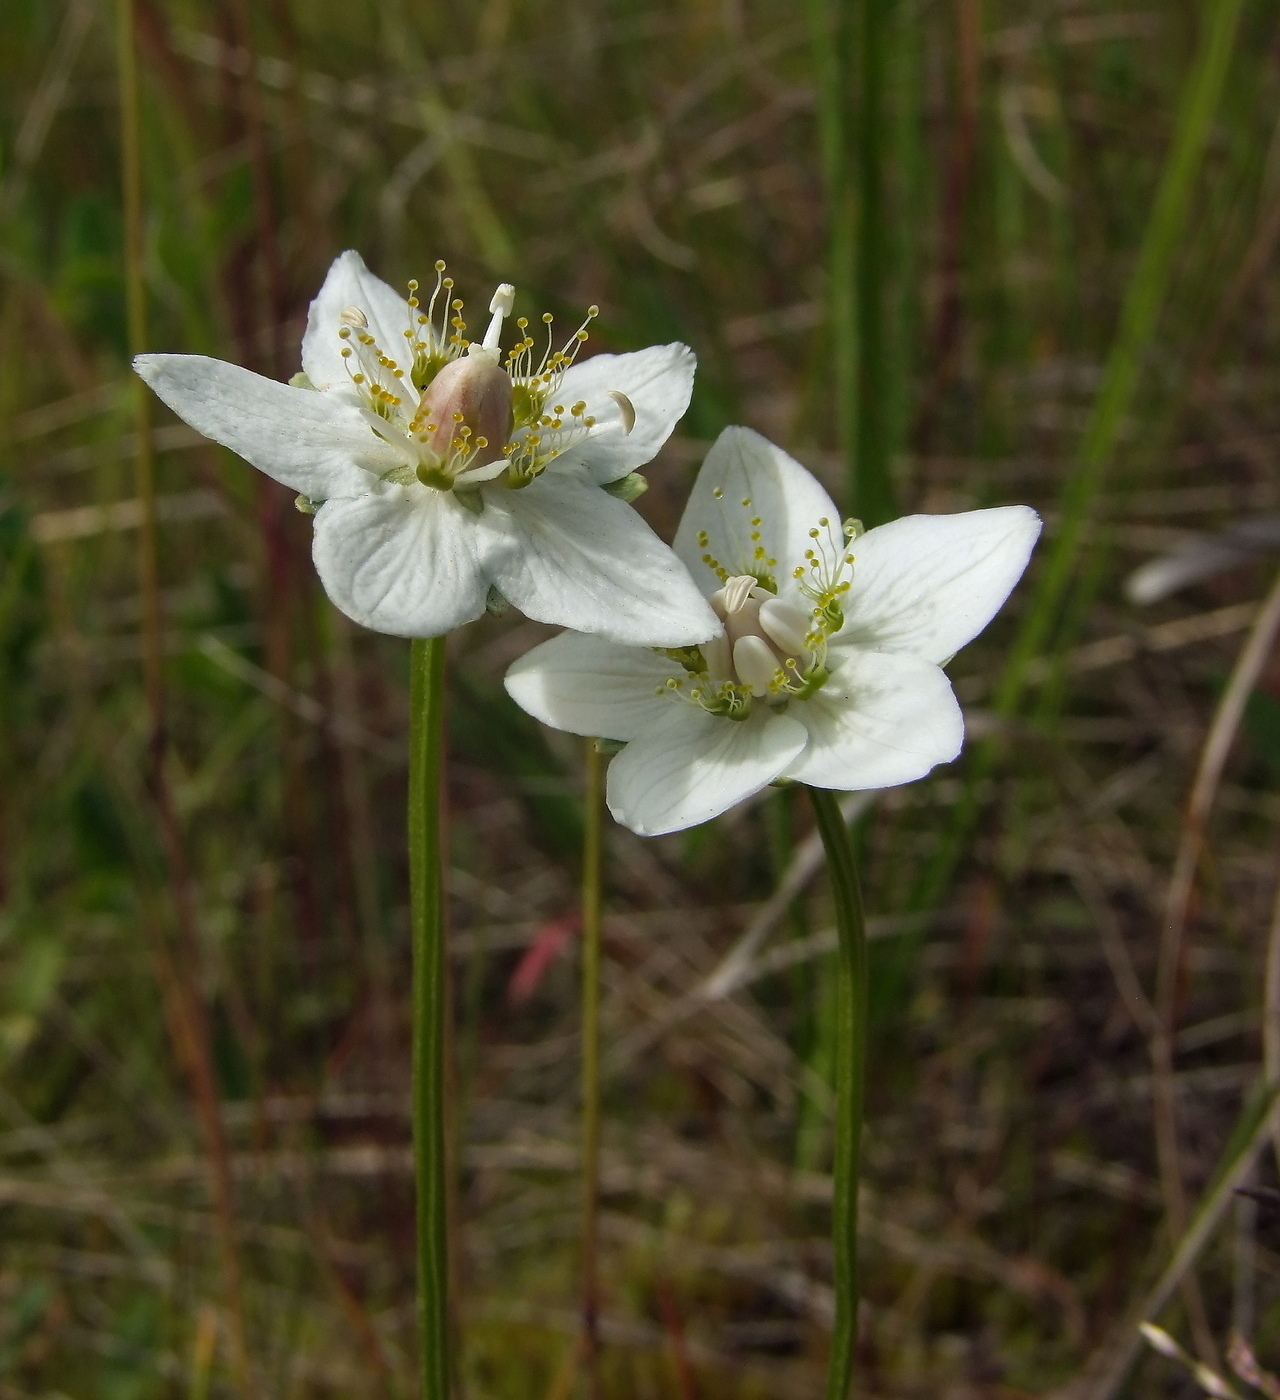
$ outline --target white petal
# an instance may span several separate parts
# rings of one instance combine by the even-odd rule
[[[569,368],[555,399],[567,408],[579,400],[587,403],[587,413],[598,421],[590,439],[565,451],[549,470],[559,473],[585,472],[588,479],[600,485],[625,476],[653,459],[687,409],[692,391],[696,361],[693,352],[684,344],[674,343],[625,354],[598,354]],[[624,393],[635,412],[635,424],[627,433],[624,409],[610,397],[610,390]]]
[[[964,734],[963,717],[948,680],[939,667],[920,658],[903,654],[854,651],[848,653],[823,687],[808,701],[793,703],[788,711],[807,728],[810,743],[786,776],[813,786],[849,791],[889,787],[920,779],[938,764],[953,760],[961,750]]]
[[[459,505],[450,494],[414,486],[389,486],[354,500],[336,500],[325,503],[314,519],[313,559],[327,593],[336,606],[359,624],[380,632],[407,637],[438,637],[484,612],[492,565],[505,545],[479,517]]]
[[[747,720],[739,722],[713,716],[691,704],[674,700],[660,721],[631,743],[611,762],[607,780],[607,801],[614,818],[640,835],[656,835],[683,829],[713,818],[764,787],[783,772],[807,742],[804,727],[795,720],[758,705]]]
[[[331,266],[321,290],[311,304],[302,345],[302,366],[315,388],[349,384],[349,376],[341,355],[343,343],[338,336],[341,312],[348,307],[358,307],[369,321],[369,331],[385,354],[408,370],[405,331],[410,327],[410,310],[405,299],[391,287],[371,273],[358,253],[349,249],[337,257]]]
[[[667,677],[682,673],[679,666],[648,648],[625,646],[575,632],[567,632],[532,649],[512,665],[505,678],[506,689],[522,708],[548,726],[582,735],[629,741],[650,727],[674,705],[685,706],[664,690]]]
[[[808,532],[826,518],[840,539],[841,518],[823,487],[806,469],[779,448],[749,428],[733,427],[724,430],[711,448],[698,475],[676,536],[675,549],[701,588],[708,594],[720,585],[718,576],[702,560],[708,552],[732,575],[767,571],[780,585],[800,562],[812,543]],[[697,539],[702,530],[710,537],[705,548]],[[762,560],[756,556],[759,547],[766,551]],[[757,543],[751,537],[757,530],[762,537]],[[757,517],[762,523],[757,527],[750,523]]]
[[[674,554],[631,508],[594,485],[545,474],[524,489],[481,487],[488,517],[505,529],[513,547],[493,579],[504,596],[530,618],[599,635],[613,641],[646,646],[678,646],[703,642],[720,631],[720,624]]]
[[[376,474],[395,466],[400,458],[368,429],[358,410],[328,395],[281,384],[235,365],[202,356],[151,354],[136,357],[133,368],[169,407],[199,432],[235,452],[270,477],[313,500],[361,494],[376,485]]]
[[[1039,517],[1027,506],[1010,506],[951,515],[918,515],[905,517],[874,529],[853,542],[853,586],[845,606],[846,622],[836,641],[837,646],[914,653],[941,664],[984,629],[1002,605],[1024,571],[1041,528]]]

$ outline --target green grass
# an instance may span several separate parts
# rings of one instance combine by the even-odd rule
[[[1163,885],[1198,747],[1243,633],[1202,627],[1180,645],[1126,652],[1124,640],[1260,597],[1273,562],[1223,575],[1140,613],[1122,601],[1123,574],[1187,532],[1276,506],[1278,322],[1268,261],[1277,205],[1275,15],[1239,1],[818,5],[490,0],[476,6],[148,0],[139,4],[145,278],[152,348],[212,353],[287,378],[307,305],[335,252],[352,245],[396,285],[445,257],[472,310],[509,277],[525,314],[602,306],[588,349],[618,351],[680,337],[700,354],[699,388],[640,508],[668,538],[704,448],[726,422],[749,422],[811,464],[849,511],[869,518],[1027,500],[1049,520],[1036,568],[995,627],[950,667],[976,731],[970,758],[878,803],[858,831],[877,980],[865,1151],[861,1370],[869,1396],[1038,1395],[1078,1374],[1163,1262],[1144,1045],[1116,988],[1116,938],[1150,988]],[[174,935],[167,845],[152,803],[137,530],[125,516],[71,514],[135,499],[115,52],[106,9],[10,0],[0,22],[0,1397],[234,1394],[225,1298],[205,1144],[157,974],[155,931]],[[169,785],[190,863],[200,993],[231,1159],[249,1345],[264,1395],[409,1397],[416,1376],[409,1070],[408,646],[341,626],[311,576],[308,521],[254,471],[155,411]],[[821,880],[799,896],[767,946],[811,949],[621,1063],[611,1057],[716,965],[811,828],[803,805],[769,800],[684,837],[649,842],[610,832],[604,945],[603,1388],[608,1399],[755,1397],[821,1394],[830,1339],[830,1007],[822,994],[831,908]],[[581,745],[535,726],[504,697],[503,670],[546,631],[511,615],[475,623],[451,643],[449,735],[460,1366],[469,1396],[568,1400],[578,1308],[577,981],[572,949],[519,1006],[507,986],[526,947],[578,898]],[[1182,1123],[1193,1200],[1224,1154],[1260,1053],[1257,1028],[1277,815],[1268,674],[1213,818],[1185,978]],[[1237,1282],[1230,1225],[1213,1234],[1199,1277],[1219,1337],[1250,1288],[1264,1363],[1280,1344],[1274,1225],[1263,1215],[1255,1272]],[[931,918],[909,959],[891,921],[916,902]],[[1167,1394],[1170,1372],[1145,1363],[1132,1394]],[[982,740],[990,711],[1033,716]],[[1176,1303],[1161,1322],[1188,1341]]]

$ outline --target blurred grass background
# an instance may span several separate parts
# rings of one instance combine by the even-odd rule
[[[353,245],[394,285],[445,259],[473,308],[511,278],[524,314],[602,306],[589,350],[685,339],[701,360],[696,399],[640,507],[669,538],[695,465],[720,427],[745,421],[787,446],[868,519],[1026,500],[1047,515],[1041,562],[996,626],[952,666],[979,751],[928,781],[865,803],[858,818],[878,976],[867,1151],[862,1369],[868,1396],[1101,1395],[1119,1320],[1168,1258],[1173,1207],[1156,1148],[1160,1104],[1173,1104],[1189,1200],[1213,1178],[1262,1066],[1263,985],[1280,813],[1280,668],[1263,668],[1216,795],[1185,938],[1164,976],[1172,1037],[1163,1060],[1151,1017],[1170,872],[1205,735],[1275,565],[1260,553],[1143,609],[1124,601],[1125,574],[1196,536],[1278,508],[1280,36],[1273,7],[1253,0],[865,0],[798,7],[772,0],[487,0],[467,6],[345,0],[138,0],[151,347],[212,353],[287,379],[307,307],[334,253]],[[171,864],[148,790],[112,10],[105,0],[6,0],[0,32],[0,1396],[202,1397],[235,1393],[209,1168],[173,1035]],[[414,1376],[403,811],[407,646],[350,628],[319,593],[290,495],[169,418],[157,430],[171,785],[190,861],[200,961],[186,968],[207,1012],[234,1178],[249,1343],[263,1395],[407,1397]],[[609,1398],[818,1396],[830,1323],[827,910],[805,806],[783,791],[685,836],[648,842],[612,831],[606,948],[605,1377]],[[575,1393],[577,1178],[574,923],[582,755],[506,701],[502,671],[546,630],[511,615],[453,638],[451,743],[460,1320],[466,1395],[564,1400]],[[1164,1324],[1211,1354],[1235,1324],[1266,1359],[1280,1350],[1280,1221],[1244,1198],[1228,1211]],[[768,935],[732,996],[689,1000],[749,927]],[[1149,1396],[1191,1384],[1152,1359],[1131,1384]],[[1184,218],[1157,190],[1184,180]]]

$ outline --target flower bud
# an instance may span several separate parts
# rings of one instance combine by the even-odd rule
[[[501,367],[497,353],[472,344],[467,354],[445,365],[425,389],[414,422],[415,430],[440,460],[447,461],[458,451],[461,442],[471,450],[461,452],[462,463],[473,468],[500,459],[513,427],[513,385],[507,372]]]

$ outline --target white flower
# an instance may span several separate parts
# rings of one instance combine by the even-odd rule
[[[676,538],[676,549],[724,622],[722,634],[700,647],[666,650],[627,647],[568,632],[534,649],[509,669],[506,687],[522,708],[553,727],[625,742],[608,772],[607,799],[615,819],[642,835],[655,835],[707,821],[780,777],[846,792],[912,782],[960,753],[963,717],[942,665],[990,622],[1024,571],[1041,525],[1031,508],[1014,506],[950,515],[906,517],[859,535],[856,522],[841,523],[825,490],[802,466],[753,431],[730,427],[715,442],[700,472]]]
[[[375,630],[414,638],[440,635],[482,614],[492,588],[531,618],[637,644],[692,644],[713,635],[717,621],[679,561],[625,502],[644,484],[629,475],[655,455],[688,405],[695,366],[693,352],[679,343],[576,362],[591,317],[558,348],[547,315],[537,345],[525,318],[516,321],[518,340],[504,359],[498,342],[515,293],[506,283],[495,294],[484,340],[468,342],[462,304],[438,262],[435,291],[422,309],[412,282],[408,302],[368,271],[358,254],[349,251],[337,258],[310,310],[302,347],[303,373],[288,386],[203,355],[142,355],[135,369],[181,418],[299,494],[299,507],[315,514],[313,558],[328,595],[349,617]]]

